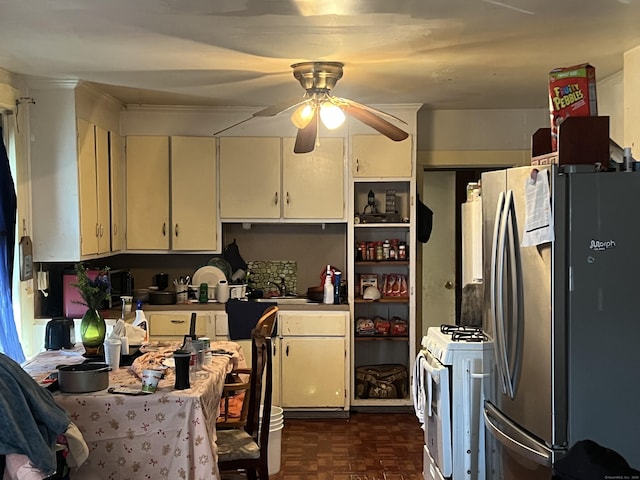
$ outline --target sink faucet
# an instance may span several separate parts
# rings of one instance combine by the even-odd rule
[[[281,297],[289,296],[291,295],[286,284],[285,278],[284,275],[281,279],[280,283],[278,284],[272,281],[267,281],[267,285],[271,285],[276,288],[277,292],[276,296]]]

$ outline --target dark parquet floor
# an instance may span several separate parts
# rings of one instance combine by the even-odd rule
[[[281,468],[279,472],[270,476],[272,480],[422,480],[422,446],[424,442],[423,432],[414,413],[352,413],[349,419],[285,419],[281,443]],[[246,478],[243,474],[226,472],[222,472],[222,480],[241,480]]]

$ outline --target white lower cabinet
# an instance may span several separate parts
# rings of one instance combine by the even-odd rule
[[[274,403],[291,410],[349,410],[348,378],[348,312],[308,311],[280,311],[278,317],[278,334],[274,344]]]
[[[185,311],[155,311],[144,313],[149,323],[149,336],[151,340],[160,341],[171,341],[182,340],[190,331],[191,312]],[[206,336],[212,339],[215,338],[215,316],[210,312],[198,312],[196,318],[196,327],[195,332],[197,336]]]

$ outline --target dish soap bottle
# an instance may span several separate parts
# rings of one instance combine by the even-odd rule
[[[334,287],[332,281],[332,274],[330,265],[327,265],[327,269],[324,283],[323,292],[323,304],[334,304]]]

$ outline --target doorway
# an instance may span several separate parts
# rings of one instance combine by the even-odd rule
[[[427,327],[445,324],[460,324],[462,297],[462,267],[461,206],[466,200],[468,183],[478,181],[484,171],[496,170],[496,168],[475,168],[439,169],[424,169],[420,196],[422,200],[433,212],[433,227],[430,239],[426,244],[422,244],[422,262],[421,266],[422,286],[421,297],[422,335],[426,335]]]

